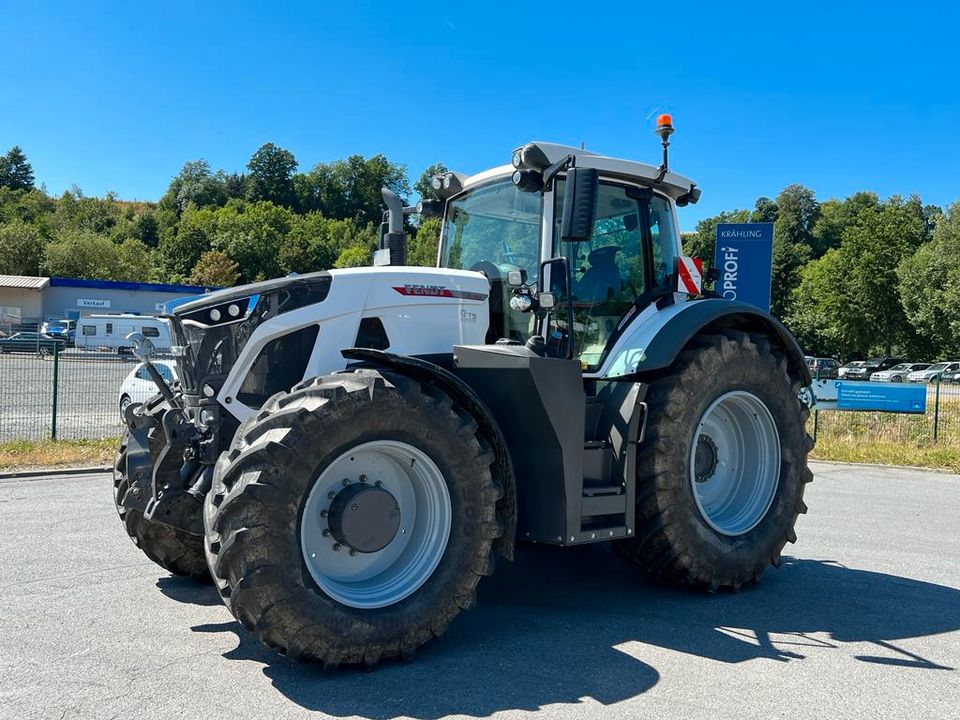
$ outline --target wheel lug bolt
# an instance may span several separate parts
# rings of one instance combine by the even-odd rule
[[[383,487],[383,482],[381,481],[376,481],[375,486],[379,488],[382,487]]]
[[[327,537],[330,535],[330,530],[328,529],[323,529],[322,532],[322,536]]]
[[[336,492],[334,491],[330,491],[328,494],[328,498],[330,499],[334,499],[336,496]]]
[[[359,505],[355,503],[351,505],[351,509],[355,511],[358,510]]]
[[[340,550],[341,549],[341,545],[339,543],[335,543],[332,547],[332,548],[335,552]]]
[[[365,474],[361,474],[359,478],[359,481],[362,483],[366,483],[368,480],[367,476]]]
[[[352,548],[349,552],[350,557],[351,556],[355,556],[357,553],[357,551],[353,549]]]
[[[320,516],[324,518],[328,517],[328,513],[329,514],[327,510],[323,510],[322,512],[321,510]]]
[[[350,484],[350,480],[348,478],[344,478],[342,482],[343,486],[347,486]]]

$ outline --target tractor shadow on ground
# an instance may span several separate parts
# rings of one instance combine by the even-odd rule
[[[180,603],[210,607],[221,605],[222,601],[210,582],[199,582],[192,578],[177,576],[166,576],[158,579],[156,585],[162,594]]]
[[[280,692],[302,707],[336,716],[356,715],[383,720],[401,715],[432,720],[452,713],[483,717],[502,710],[534,710],[554,703],[577,703],[586,698],[607,705],[642,694],[659,682],[659,671],[639,659],[650,653],[642,643],[725,663],[737,663],[764,658],[787,663],[817,652],[838,652],[844,643],[873,643],[877,652],[853,656],[859,661],[937,670],[953,669],[898,648],[895,641],[960,630],[960,590],[890,575],[846,568],[834,562],[786,559],[780,571],[769,571],[758,589],[712,595],[655,587],[621,564],[605,545],[569,549],[521,546],[516,562],[498,561],[497,572],[482,584],[477,608],[460,616],[446,636],[422,649],[411,663],[386,663],[370,673],[349,669],[326,673],[316,667],[289,661],[268,650],[235,622],[194,626],[194,632],[235,632],[239,644],[224,657],[263,662],[264,672]]]

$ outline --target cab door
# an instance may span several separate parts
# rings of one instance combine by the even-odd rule
[[[586,241],[560,242],[560,227],[565,185],[562,179],[557,181],[553,193],[552,256],[569,258],[571,273],[570,292],[573,309],[573,330],[575,353],[585,371],[595,370],[601,363],[607,349],[629,323],[629,317],[658,296],[671,293],[675,282],[676,260],[679,248],[672,203],[649,189],[624,183],[601,181],[598,190],[597,208],[591,237]]]

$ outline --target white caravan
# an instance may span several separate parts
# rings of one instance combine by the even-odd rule
[[[171,342],[169,326],[167,321],[153,316],[129,314],[95,314],[83,317],[77,323],[75,341],[76,347],[91,350],[101,348],[111,349],[120,352],[131,350],[134,345],[125,338],[132,333],[141,333],[150,340],[159,352],[170,351]]]

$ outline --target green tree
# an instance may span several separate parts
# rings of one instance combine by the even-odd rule
[[[120,220],[120,207],[112,193],[108,193],[104,198],[87,197],[78,187],[74,186],[70,191],[66,191],[56,202],[56,209],[51,221],[55,230],[79,229],[88,230],[97,234],[109,234]]]
[[[216,234],[218,210],[208,207],[200,209],[190,204],[183,213],[173,232],[165,235],[159,243],[160,263],[166,272],[172,276],[185,277],[190,274],[204,252],[210,250]]]
[[[198,207],[223,206],[228,198],[227,186],[228,178],[222,171],[213,174],[207,160],[187,161],[180,171],[171,181],[161,204],[166,207],[173,207],[178,212],[183,212],[190,203]]]
[[[35,227],[18,220],[0,224],[0,274],[11,275],[39,275],[42,263],[45,241]]]
[[[252,156],[247,166],[249,173],[247,180],[247,198],[253,202],[266,201],[285,207],[292,207],[295,201],[293,176],[298,164],[293,154],[289,151],[268,142],[260,147]]]
[[[808,263],[800,272],[800,282],[794,293],[790,304],[791,312],[786,321],[806,353],[822,356],[833,356],[847,358],[864,352],[863,348],[869,344],[869,338],[865,337],[859,311],[850,301],[848,284],[845,280],[848,269],[845,265],[847,258],[835,248],[827,251],[822,257]]]
[[[42,266],[44,273],[53,276],[86,279],[113,279],[118,265],[118,248],[112,241],[89,230],[78,228],[60,230],[55,238],[46,246]]]
[[[438,199],[435,190],[432,188],[431,181],[434,176],[447,172],[448,170],[444,163],[440,162],[431,165],[425,169],[417,181],[414,185],[414,190],[420,199]]]
[[[260,201],[243,208],[230,204],[216,211],[216,226],[213,248],[224,253],[237,262],[243,281],[250,281],[278,277],[284,273],[280,258],[281,250],[294,223],[295,215],[289,210],[267,201]]]
[[[960,285],[960,201],[950,206],[934,230],[932,240],[922,245],[914,255],[904,258],[898,270],[899,290],[905,315],[918,334],[929,339],[935,357],[960,357]]]
[[[759,197],[755,203],[755,208],[751,214],[750,222],[759,223],[774,223],[777,219],[779,213],[779,209],[776,202],[766,197]]]
[[[28,191],[34,189],[34,177],[32,168],[21,148],[14,145],[4,156],[0,157],[0,187],[5,187],[14,190]]]
[[[194,268],[189,279],[192,284],[204,286],[225,287],[233,286],[240,277],[238,265],[225,254],[218,251],[208,251],[203,253]]]
[[[352,246],[342,251],[335,264],[335,268],[361,267],[370,265],[372,262],[372,253],[368,249],[361,246]]]
[[[329,218],[340,219],[353,219],[360,227],[369,223],[380,224],[384,208],[380,188],[387,187],[404,199],[410,195],[410,189],[404,166],[391,163],[384,155],[379,154],[366,159],[359,155],[353,155],[344,160],[318,164],[308,173],[297,176],[296,181],[299,208],[301,212],[317,211]]]
[[[439,241],[442,222],[439,218],[427,218],[422,220],[420,224],[416,229],[416,234],[408,240],[407,264],[413,266],[422,266],[431,267],[436,266]]]
[[[877,193],[861,191],[854,194],[842,200],[830,199],[820,204],[820,213],[814,225],[811,242],[811,246],[813,257],[820,257],[830,249],[839,247],[844,230],[856,223],[860,213],[878,208],[880,204]]]
[[[819,216],[820,210],[813,191],[800,185],[795,184],[787,187],[778,194],[776,201],[777,210],[774,231],[772,269],[771,314],[781,318],[788,316],[791,294],[800,283],[800,270],[812,256],[811,244],[814,226]]]
[[[108,279],[138,282],[147,282],[157,280],[153,255],[149,247],[139,240],[134,238],[130,238],[123,241],[116,249],[116,265],[113,269],[111,275]]]

